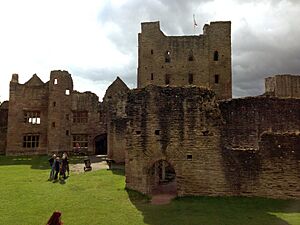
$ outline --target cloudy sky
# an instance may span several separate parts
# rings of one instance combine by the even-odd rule
[[[232,43],[233,93],[234,97],[238,97],[262,94],[264,87],[264,78],[273,74],[300,74],[300,1],[296,0],[109,0],[11,0],[0,2],[0,101],[7,100],[9,92],[9,82],[13,73],[19,74],[19,82],[24,83],[35,73],[46,83],[49,79],[50,70],[67,70],[72,74],[75,89],[81,91],[92,91],[102,98],[108,85],[119,75],[130,88],[136,87],[137,49],[137,34],[140,30],[140,23],[147,21],[160,21],[161,28],[166,35],[194,35],[193,20],[194,13],[198,26],[195,34],[201,34],[203,25],[211,21],[232,20]]]

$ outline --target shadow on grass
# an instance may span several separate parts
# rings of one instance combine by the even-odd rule
[[[300,213],[300,201],[290,200],[279,200],[260,198],[234,197],[184,197],[174,199],[170,204],[164,205],[151,205],[148,197],[131,190],[127,190],[130,200],[143,215],[145,223],[151,225],[195,225],[203,224],[208,225],[259,225],[289,225],[288,222],[274,215],[282,213],[286,214],[293,213]],[[294,224],[298,224],[299,217]]]
[[[0,156],[0,166],[15,165],[30,165],[32,169],[39,169],[41,170],[50,169],[49,161],[49,156],[44,155],[42,156]]]

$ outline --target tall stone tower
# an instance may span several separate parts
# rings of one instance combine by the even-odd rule
[[[231,58],[231,21],[215,22],[203,26],[203,34],[190,36],[166,36],[160,29],[159,22],[149,22],[140,24],[142,30],[138,37],[138,88],[142,88],[150,84],[161,86],[169,85],[170,86],[179,86],[192,85],[208,87],[215,91],[217,99],[227,99],[232,97],[232,81]]]
[[[55,71],[51,71],[49,85],[49,93],[48,116],[48,152],[52,152],[65,151],[70,148],[71,144],[71,140],[70,136],[72,121],[71,122],[72,104],[72,99],[71,94],[73,90],[73,82],[71,76],[67,71],[62,71],[59,70]]]

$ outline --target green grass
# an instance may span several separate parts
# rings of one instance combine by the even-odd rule
[[[300,225],[300,201],[289,201],[258,198],[228,197],[193,197],[177,198],[167,205],[159,206],[150,205],[147,197],[132,191],[125,191],[125,179],[123,171],[112,171],[102,170],[79,174],[71,174],[70,178],[64,183],[54,183],[47,181],[49,174],[49,169],[47,157],[6,157],[0,156],[0,225],[38,225],[45,224],[53,211],[58,210],[62,212],[62,220],[65,225],[90,225],[94,224],[131,225],[139,224],[162,225],[262,225],[283,225],[287,224]]]

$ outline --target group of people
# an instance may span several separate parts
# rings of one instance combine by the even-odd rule
[[[53,154],[49,161],[51,169],[49,180],[53,180],[55,181],[59,179],[67,179],[66,172],[69,177],[69,161],[68,156],[66,152],[64,152],[61,158],[55,154]]]

